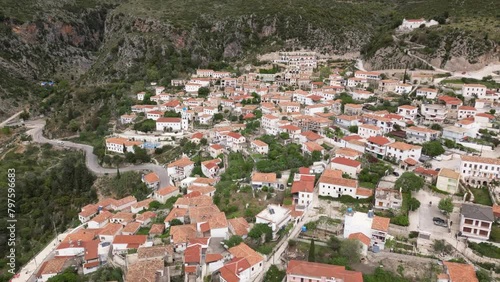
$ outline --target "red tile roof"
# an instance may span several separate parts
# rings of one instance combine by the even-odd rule
[[[386,145],[392,142],[388,139],[382,136],[373,136],[366,139],[370,142],[379,145]]]
[[[364,234],[360,232],[356,232],[358,233],[353,233],[349,235],[348,239],[352,239],[360,241],[362,243],[367,246],[370,246],[370,241],[371,241],[369,237],[368,237]]]
[[[332,158],[331,163],[343,165],[353,167],[358,167],[362,164],[358,161],[343,157],[337,157],[333,159]]]
[[[291,260],[288,264],[286,272],[287,274],[300,276],[305,277],[317,278],[326,277],[331,278],[333,277],[344,282],[363,282],[363,277],[361,272],[346,270],[344,266],[331,265],[313,262],[301,261],[295,260]]]

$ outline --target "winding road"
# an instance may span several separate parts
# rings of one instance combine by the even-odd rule
[[[116,174],[116,169],[110,168],[103,168],[99,163],[97,156],[93,154],[93,146],[82,144],[59,140],[57,139],[48,139],[43,136],[43,129],[45,125],[45,120],[37,120],[26,122],[25,126],[30,129],[26,133],[32,137],[34,142],[41,143],[45,143],[60,147],[77,149],[85,152],[86,167],[97,175]],[[119,168],[121,172],[132,171],[142,171],[146,170],[155,172],[160,177],[160,187],[170,185],[170,180],[166,169],[162,166],[150,163],[146,164],[136,165]]]

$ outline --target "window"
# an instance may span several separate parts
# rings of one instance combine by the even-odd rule
[[[463,232],[471,233],[472,229],[468,227],[464,227],[463,230]]]
[[[481,222],[481,227],[488,228],[490,228],[490,223],[488,222]]]
[[[474,221],[470,219],[465,219],[465,222],[463,223],[473,225],[473,223]]]

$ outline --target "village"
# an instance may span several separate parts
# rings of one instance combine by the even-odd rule
[[[286,271],[286,281],[363,281],[362,270],[339,263],[325,263],[312,260],[307,251],[336,240],[346,249],[354,241],[352,263],[364,265],[383,265],[382,259],[397,253],[412,262],[412,257],[426,258],[437,263],[431,281],[477,281],[478,267],[498,277],[500,234],[500,152],[497,148],[500,123],[498,116],[500,90],[492,77],[473,83],[463,80],[447,82],[447,75],[433,70],[405,70],[401,72],[367,71],[356,69],[352,65],[324,60],[315,52],[284,52],[240,75],[227,71],[199,69],[191,77],[172,80],[169,87],[151,85],[136,95],[136,104],[117,121],[115,132],[105,140],[106,155],[131,155],[144,150],[149,154],[164,147],[190,146],[195,149],[179,153],[174,160],[163,163],[167,182],[156,172],[142,172],[142,182],[151,190],[147,199],[138,200],[133,196],[117,199],[109,197],[83,207],[78,216],[81,225],[57,243],[54,253],[41,265],[36,274],[37,281],[45,281],[73,265],[82,274],[91,273],[106,265],[123,268],[127,281],[262,281],[272,265]],[[395,272],[400,268],[395,264],[386,268]],[[408,265],[406,275],[412,275]]]

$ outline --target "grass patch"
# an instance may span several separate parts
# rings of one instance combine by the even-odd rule
[[[500,248],[497,247],[489,243],[479,243],[469,242],[468,246],[473,250],[480,254],[480,255],[492,258],[499,259],[500,259]]]
[[[136,234],[137,235],[148,235],[149,233],[150,228],[148,227],[141,227]]]
[[[374,189],[376,188],[376,184],[369,182],[361,182],[360,181],[359,186],[365,188]]]
[[[470,78],[463,78],[459,79],[446,79],[441,82],[443,84],[480,84],[484,85],[489,88],[500,88],[500,83],[496,83],[495,81],[491,80],[481,80]]]
[[[500,243],[500,228],[499,224],[495,224],[497,223],[493,224],[492,229],[490,235],[490,241],[497,243]]]
[[[487,188],[472,188],[471,191],[474,196],[474,203],[490,206],[492,206],[492,202],[489,195]]]

